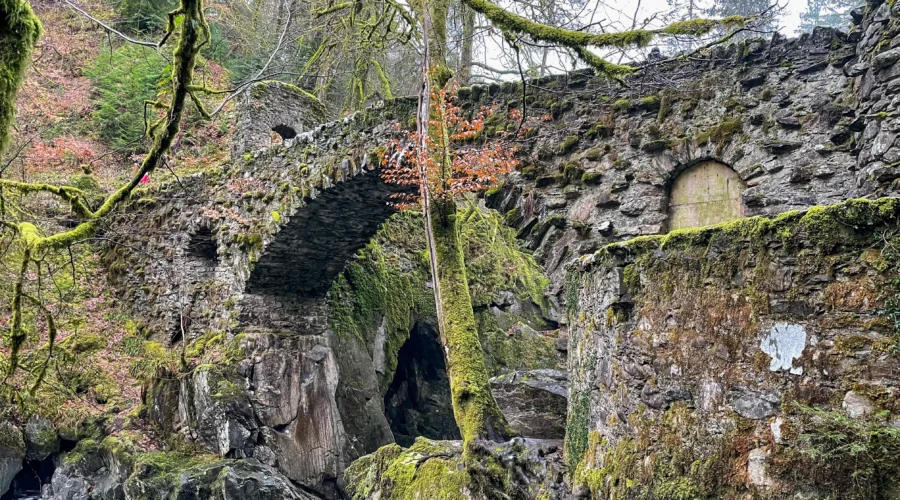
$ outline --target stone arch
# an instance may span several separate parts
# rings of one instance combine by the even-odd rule
[[[297,135],[296,129],[286,125],[280,124],[273,127],[272,131],[279,135],[282,140],[291,139],[295,138]]]
[[[746,188],[746,184],[735,171],[723,163],[713,160],[704,160],[689,166],[674,179],[670,188],[668,211],[668,229],[672,230],[689,227],[703,227],[744,217],[742,194]]]
[[[295,86],[275,81],[256,82],[236,98],[235,120],[232,138],[232,157],[237,158],[249,152],[270,147],[274,143],[273,138],[278,138],[284,141],[295,138],[299,134],[312,130],[326,120],[326,112],[324,106],[313,96]]]

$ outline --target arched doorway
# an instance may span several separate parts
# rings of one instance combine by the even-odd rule
[[[668,211],[668,226],[669,230],[691,227],[702,227],[740,218],[744,216],[742,193],[746,188],[746,184],[735,171],[723,164],[715,161],[704,161],[690,167],[679,175],[671,186]]]

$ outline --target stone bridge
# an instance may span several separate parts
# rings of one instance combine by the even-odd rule
[[[608,242],[744,216],[767,215],[863,196],[893,192],[892,181],[900,176],[900,145],[895,145],[897,124],[889,91],[897,65],[856,55],[871,49],[875,37],[820,28],[797,39],[748,40],[714,50],[698,60],[670,63],[638,74],[625,89],[582,72],[531,82],[523,104],[519,83],[460,89],[460,101],[465,110],[496,103],[499,111],[487,122],[486,140],[517,127],[506,115],[514,107],[540,119],[527,124],[526,139],[514,142],[522,166],[500,188],[489,193],[486,204],[501,211],[552,275],[570,261]],[[259,83],[241,98],[233,141],[232,162],[165,186],[137,203],[152,215],[142,224],[148,254],[165,256],[165,263],[132,263],[124,269],[142,268],[142,274],[126,273],[135,301],[150,310],[153,321],[166,320],[153,331],[175,334],[190,315],[190,337],[210,329],[235,331],[234,316],[240,316],[239,328],[275,326],[302,331],[307,324],[291,317],[298,303],[323,298],[335,277],[392,212],[386,203],[392,188],[379,179],[374,153],[394,134],[394,126],[407,127],[413,115],[414,99],[400,99],[376,106],[342,120],[320,125],[325,113],[312,97],[289,84]],[[207,318],[194,311],[219,311]]]
[[[853,197],[892,194],[900,174],[900,125],[894,96],[900,74],[900,49],[881,50],[879,29],[846,33],[820,28],[797,39],[748,40],[714,50],[694,60],[669,62],[638,73],[624,88],[582,72],[530,82],[523,102],[520,83],[463,88],[458,92],[464,110],[497,103],[499,111],[486,123],[485,141],[519,127],[506,114],[514,107],[533,117],[514,144],[522,166],[483,200],[502,213],[551,278],[553,296],[564,287],[564,265],[611,242],[752,215],[771,215]],[[138,253],[113,246],[105,256],[115,277],[153,338],[167,344],[212,335],[257,334],[244,346],[248,357],[238,372],[257,389],[252,401],[287,410],[282,413],[231,414],[203,398],[180,403],[188,415],[159,417],[166,425],[192,429],[228,427],[230,433],[205,436],[199,430],[192,436],[223,454],[250,456],[255,445],[265,447],[288,477],[319,491],[330,491],[348,461],[391,439],[377,395],[379,388],[373,364],[378,346],[355,346],[335,357],[335,339],[329,328],[326,296],[336,277],[392,213],[386,202],[392,188],[379,179],[374,153],[394,134],[395,126],[407,127],[414,112],[414,99],[398,99],[322,126],[322,109],[299,89],[276,83],[259,83],[242,98],[231,162],[136,195],[132,209],[142,216],[124,221]],[[198,394],[184,385],[211,386],[202,371],[183,384],[179,394]],[[885,25],[891,7],[885,2],[871,17]],[[369,371],[363,378],[345,376],[360,366]],[[359,386],[342,389],[338,381],[349,379]],[[304,455],[299,466],[283,457]],[[316,401],[312,408],[299,401]]]

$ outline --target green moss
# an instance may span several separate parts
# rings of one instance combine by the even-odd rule
[[[567,417],[565,444],[566,459],[570,467],[570,470],[575,470],[580,462],[581,463],[588,448],[588,440],[590,429],[590,397],[588,393],[575,393],[570,395],[571,401]]]
[[[588,150],[584,153],[585,159],[592,161],[597,161],[602,158],[604,152],[599,148],[592,148]]]
[[[613,104],[613,109],[616,111],[628,111],[631,106],[631,101],[627,99],[617,99]]]
[[[380,379],[381,390],[386,390],[393,377],[399,350],[407,339],[412,321],[434,321],[434,297],[427,284],[431,280],[424,243],[423,218],[412,212],[402,212],[392,217],[335,281],[329,293],[329,322],[340,338],[374,346],[374,335],[384,320],[387,337],[384,372]],[[548,281],[532,258],[522,251],[512,229],[506,226],[496,212],[475,212],[462,219],[460,235],[468,271],[469,290],[474,305],[479,309],[491,304],[504,291],[513,291],[520,300],[531,301],[541,309],[548,307],[544,294]],[[494,339],[495,330],[480,331],[483,341],[495,349],[487,355],[499,364],[518,366],[509,359],[527,350],[530,355],[537,356],[546,350],[535,350],[535,344],[527,348],[501,346],[484,338]]]
[[[543,335],[528,328],[521,328],[519,323],[507,328],[502,327],[499,320],[490,310],[478,310],[475,314],[479,337],[485,353],[485,364],[491,377],[514,370],[529,370],[543,368],[557,368],[559,357],[556,347],[555,337]]]
[[[584,172],[581,168],[579,163],[575,161],[570,161],[562,164],[563,174],[569,182],[576,182],[580,181],[582,176]]]
[[[613,128],[609,125],[605,123],[596,123],[585,133],[586,137],[591,138],[606,138],[612,136]]]
[[[257,233],[241,233],[236,236],[235,241],[239,248],[245,251],[257,251],[262,249],[263,243],[263,239],[261,235]]]
[[[521,212],[520,207],[514,207],[505,214],[504,219],[504,224],[511,226],[516,224],[516,221],[520,218]]]
[[[14,119],[16,94],[20,86],[26,69],[31,63],[31,52],[42,31],[41,23],[33,12],[29,3],[23,0],[0,0],[0,156],[4,153],[9,143],[9,127]]]
[[[660,97],[653,95],[655,96],[647,96],[640,99],[640,105],[643,109],[647,110],[658,109],[660,102]]]
[[[638,265],[632,264],[628,264],[623,270],[623,280],[624,284],[630,288],[635,289],[639,288],[641,283],[640,270]]]
[[[571,135],[564,138],[557,148],[557,153],[561,155],[566,154],[572,152],[578,144],[579,140],[578,136]]]
[[[876,498],[886,498],[899,486],[900,464],[895,458],[900,451],[900,430],[890,426],[888,412],[883,412],[861,419],[852,419],[837,411],[833,411],[796,404],[801,416],[798,428],[798,448],[786,450],[786,456],[780,462],[785,465],[775,470],[776,475],[794,481],[801,481],[826,493],[833,498],[859,499]]]
[[[418,438],[411,448],[405,450],[394,444],[384,446],[372,454],[356,460],[345,472],[348,487],[347,494],[353,500],[362,500],[372,498],[387,498],[399,500],[420,500],[424,499],[447,500],[465,500],[474,497],[481,498],[482,488],[477,478],[467,467],[462,458],[459,446],[451,443]],[[485,469],[493,471],[495,492],[501,489],[507,472],[494,464],[492,460],[486,460]]]
[[[468,287],[467,270],[459,234],[460,224],[455,203],[451,201],[433,206],[433,218],[436,222],[432,224],[437,260],[440,264],[438,280],[441,295],[442,333],[453,407],[455,418],[468,454],[468,445],[480,439],[504,440],[513,435],[491,392],[484,360],[484,353],[479,340],[472,307],[473,303]]]
[[[387,390],[397,365],[397,354],[409,335],[409,330],[413,320],[433,317],[434,305],[433,298],[426,286],[428,273],[425,261],[410,254],[411,269],[404,272],[399,264],[391,261],[381,245],[390,243],[393,231],[400,232],[410,230],[409,237],[424,233],[415,230],[414,222],[405,212],[398,215],[358,254],[361,258],[351,262],[334,283],[328,293],[329,309],[329,322],[336,333],[345,339],[355,338],[367,345],[374,345],[374,335],[381,323],[383,314],[387,337],[384,373],[380,380],[382,391]]]
[[[742,451],[734,448],[733,443],[743,443],[745,438],[733,432],[724,436],[704,431],[695,413],[683,403],[676,402],[659,418],[643,419],[638,413],[634,422],[638,438],[624,437],[613,443],[608,442],[596,431],[589,432],[587,440],[587,449],[582,459],[574,468],[574,483],[587,486],[594,498],[649,498],[667,500],[688,500],[704,498],[732,498],[736,492],[743,491],[743,484],[731,484],[731,473],[738,467],[747,467],[741,460]],[[650,449],[640,436],[646,436],[650,430],[658,438]]]
[[[610,453],[602,453],[608,446],[598,431],[590,431],[588,438],[587,450],[583,459],[576,468],[573,476],[576,483],[586,485],[594,498],[630,498],[629,491],[637,485],[634,479],[637,473],[636,462],[638,457],[636,451],[636,444],[631,438],[624,438],[620,440]],[[602,467],[599,466],[602,461]]]
[[[527,34],[534,40],[553,43],[572,49],[579,57],[596,70],[613,78],[620,79],[634,71],[632,67],[613,64],[587,51],[587,47],[621,47],[646,46],[654,36],[654,32],[645,30],[634,30],[616,33],[593,34],[581,31],[568,30],[539,23],[513,13],[487,0],[467,0],[466,4],[473,9],[482,14],[496,27],[502,31]]]
[[[704,145],[710,142],[718,146],[717,154],[721,154],[721,149],[731,141],[734,135],[742,131],[743,127],[743,121],[739,118],[731,120],[726,120],[713,127],[707,129],[696,136],[696,143],[699,145]]]
[[[581,181],[585,184],[593,185],[598,184],[602,181],[603,175],[599,172],[586,172],[581,176]]]
[[[804,212],[795,211],[782,214],[774,218],[753,217],[740,219],[704,228],[691,228],[676,230],[664,235],[643,236],[603,247],[585,262],[587,270],[595,263],[615,262],[624,255],[630,254],[637,259],[661,249],[674,250],[678,249],[704,251],[713,239],[722,241],[749,242],[751,246],[762,248],[774,240],[789,248],[801,246],[807,248],[810,243],[827,252],[839,247],[849,251],[851,245],[861,249],[868,248],[879,241],[876,236],[877,229],[892,225],[900,214],[900,200],[892,198],[883,198],[878,200],[854,199],[828,206],[813,207]]]
[[[62,457],[62,464],[75,464],[89,456],[97,456],[101,451],[100,443],[93,439],[81,439],[76,445],[74,449],[66,453]]]
[[[676,35],[683,35],[700,36],[708,33],[720,23],[718,21],[707,19],[692,19],[673,23],[662,30],[667,34]],[[731,18],[733,20],[728,23],[736,22],[739,16]]]
[[[670,113],[672,109],[672,97],[667,93],[663,93],[660,99],[659,110],[657,116],[657,121],[662,123]]]

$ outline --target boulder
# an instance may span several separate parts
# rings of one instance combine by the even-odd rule
[[[873,403],[869,398],[854,391],[848,391],[845,395],[842,402],[842,406],[848,416],[855,419],[867,416],[873,413],[875,409]]]
[[[0,495],[7,492],[13,479],[21,469],[26,450],[25,445],[21,431],[14,425],[9,422],[0,422]]]
[[[528,371],[517,371],[490,379],[492,393],[510,425],[522,436],[543,439],[561,439],[565,436],[566,413],[568,397],[568,384],[566,372],[549,369],[539,369]]]
[[[777,413],[777,398],[774,402],[771,398],[758,396],[751,394],[743,394],[734,400],[732,404],[733,409],[736,413],[745,418],[757,420],[762,420]]]
[[[767,463],[769,459],[769,454],[764,450],[760,448],[756,448],[751,450],[748,456],[747,474],[750,484],[760,487],[770,487],[775,484],[773,480],[767,473]]]
[[[128,499],[145,499],[174,498],[188,500],[315,500],[315,497],[297,488],[286,478],[273,469],[253,459],[244,460],[221,460],[211,463],[190,468],[177,474],[176,479],[167,481],[154,471],[145,476],[140,468],[125,484],[125,491]]]
[[[875,55],[872,59],[872,65],[877,68],[887,68],[897,63],[900,59],[900,49],[892,49]]]
[[[56,430],[50,421],[44,418],[35,416],[28,421],[25,428],[24,438],[26,447],[26,459],[34,461],[42,461],[52,454],[59,452],[59,440]]]
[[[170,452],[150,452],[138,448],[132,443],[112,437],[108,437],[99,443],[90,439],[80,442],[76,448],[63,456],[42,499],[47,500],[146,500],[168,498],[177,498],[181,500],[312,500],[318,498],[299,489],[276,470],[253,459],[219,459],[213,455],[204,454],[193,456]]]
[[[44,500],[125,500],[123,484],[131,472],[131,451],[124,447],[122,442],[115,438],[107,438],[101,443],[91,439],[82,440],[71,452],[63,454],[51,479],[49,487],[43,496]],[[118,449],[125,453],[115,453]]]
[[[475,443],[471,448],[472,458],[467,462],[463,462],[461,441],[436,441],[420,438],[410,448],[405,449],[395,444],[384,446],[374,453],[357,459],[345,472],[345,492],[347,497],[356,500],[385,500],[391,498],[461,500],[495,498],[513,498],[519,500],[559,500],[573,498],[563,480],[566,469],[563,459],[562,442],[557,440],[540,440],[516,438],[506,443]]]

